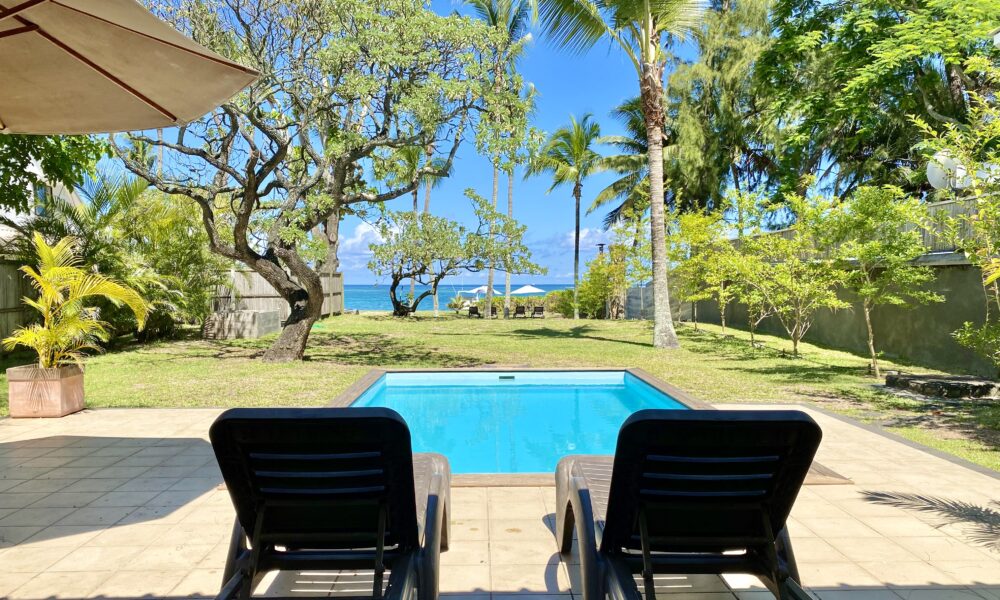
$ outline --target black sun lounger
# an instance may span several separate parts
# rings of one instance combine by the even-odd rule
[[[800,586],[796,564],[785,525],[795,499],[809,469],[821,438],[821,429],[807,414],[797,411],[642,410],[634,414],[621,426],[615,456],[566,456],[557,466],[557,538],[563,554],[571,551],[574,529],[578,537],[584,600],[603,600],[606,594],[616,600],[642,599],[634,576],[640,575],[646,600],[655,600],[654,574],[695,574],[754,573],[778,599],[810,599]]]
[[[468,317],[470,318],[475,317],[479,318],[483,318],[483,316],[479,310],[478,306],[470,306],[468,310]]]
[[[211,427],[210,438],[237,515],[219,599],[249,598],[264,575],[270,571],[365,571],[373,573],[369,598],[408,599],[435,600],[438,596],[439,554],[447,549],[450,472],[446,458],[436,454],[412,454],[408,427],[398,413],[385,408],[243,409],[226,410]]]
[[[513,318],[517,318],[519,316],[523,317],[527,317],[526,310],[526,306],[516,306],[513,313]]]

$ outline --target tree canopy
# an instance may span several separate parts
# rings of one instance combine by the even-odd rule
[[[438,16],[418,0],[385,0],[375,3],[362,0],[217,0],[209,4],[188,0],[164,15],[197,41],[262,72],[256,82],[205,118],[179,129],[176,140],[158,140],[142,134],[129,135],[129,144],[116,143],[116,151],[128,168],[166,193],[188,196],[199,205],[212,251],[256,270],[289,304],[292,311],[281,335],[264,356],[271,361],[302,358],[310,327],[320,315],[323,294],[318,271],[335,256],[341,214],[410,194],[426,175],[446,175],[467,129],[498,107],[516,107],[520,101],[516,93],[494,86],[489,60],[506,42],[506,32],[457,15]],[[437,149],[409,181],[388,182],[375,176],[397,160],[396,154],[412,147]],[[163,164],[151,164],[139,158],[137,148],[162,146],[168,155]],[[324,260],[303,253],[318,240],[334,249]]]

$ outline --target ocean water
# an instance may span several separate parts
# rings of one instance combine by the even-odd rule
[[[345,310],[376,311],[392,311],[392,306],[389,296],[389,285],[385,284],[374,285],[348,284],[344,288]],[[464,286],[452,284],[441,284],[438,289],[440,306],[441,310],[447,310],[447,303],[461,290],[468,290],[485,284],[485,276],[483,281],[470,283]],[[573,287],[568,284],[530,284],[548,292]],[[433,299],[429,296],[421,302],[418,308],[420,312],[433,310]],[[409,294],[409,283],[402,283],[397,290],[402,295]],[[494,287],[498,294],[503,295],[504,285],[502,280]],[[528,282],[512,283],[512,290],[528,284]],[[429,287],[418,285],[416,289],[418,295]],[[467,298],[474,299],[476,296],[465,294]]]
[[[688,406],[624,371],[580,372],[479,372],[389,373],[383,376],[351,405],[388,407],[400,413],[409,424],[414,452],[439,452],[448,458],[454,473],[552,473],[559,459],[566,454],[614,454],[620,425],[634,412],[648,408],[685,410]]]

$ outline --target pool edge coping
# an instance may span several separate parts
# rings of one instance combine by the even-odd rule
[[[384,375],[394,373],[496,372],[626,372],[660,392],[665,394],[692,410],[716,410],[712,405],[695,397],[681,389],[654,376],[641,368],[613,368],[609,367],[587,368],[580,367],[568,368],[479,367],[458,367],[454,368],[379,368],[370,370],[333,399],[328,405],[335,407],[346,407],[351,405]],[[555,485],[554,473],[484,473],[482,474],[452,474],[452,487],[550,487]]]

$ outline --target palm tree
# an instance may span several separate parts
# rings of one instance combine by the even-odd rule
[[[591,48],[603,39],[609,38],[623,50],[634,68],[638,79],[647,136],[650,189],[650,198],[664,198],[663,165],[663,139],[665,118],[663,80],[667,57],[663,45],[666,37],[682,35],[698,26],[702,12],[702,0],[659,0],[655,2],[630,0],[541,0],[540,12],[543,25],[558,45],[573,51],[581,52]],[[665,212],[663,202],[651,202],[651,233],[655,313],[653,343],[655,347],[677,347],[678,343],[670,315],[665,236]]]
[[[507,216],[513,219],[514,193],[514,177],[517,166],[531,159],[532,147],[537,147],[536,139],[542,135],[535,128],[530,128],[525,133],[525,144],[518,148],[512,149],[505,162],[505,171],[507,179]],[[510,271],[505,271],[505,288],[504,307],[505,315],[510,314],[511,306],[511,275]],[[523,98],[528,107],[527,111],[530,116],[535,110],[535,87],[530,84],[524,92]]]
[[[491,27],[504,29],[508,41],[500,51],[499,62],[508,66],[509,72],[505,73],[500,72],[496,73],[498,86],[502,86],[516,67],[517,62],[531,38],[528,28],[537,18],[537,0],[465,0],[477,16]],[[493,165],[492,192],[491,197],[493,208],[498,207],[499,181],[501,156],[495,156],[490,158]],[[495,273],[495,267],[491,264],[488,270],[486,300],[487,314],[491,311]],[[508,216],[512,216],[513,198],[513,165],[507,169],[508,183]],[[505,304],[509,309],[510,274],[507,272],[505,279]]]
[[[625,101],[610,113],[625,128],[626,134],[619,136],[606,136],[601,139],[600,143],[615,146],[621,153],[602,158],[602,168],[617,174],[618,178],[599,192],[587,210],[589,214],[616,201],[616,205],[607,214],[604,219],[604,228],[609,229],[614,225],[621,222],[626,215],[640,214],[648,208],[649,198],[649,185],[647,152],[647,140],[641,102],[637,97]]]
[[[99,320],[96,312],[86,307],[86,302],[100,297],[116,305],[126,305],[133,313],[141,331],[151,307],[135,290],[85,268],[76,253],[77,241],[71,237],[65,237],[53,246],[48,245],[41,233],[34,232],[32,241],[37,257],[37,268],[26,265],[20,269],[31,282],[38,293],[37,299],[25,298],[24,302],[39,312],[41,321],[18,329],[2,342],[7,351],[21,345],[37,352],[39,368],[45,369],[81,362],[84,349],[99,350],[99,342],[107,341],[110,335],[106,324]]]
[[[578,297],[580,231],[580,207],[584,180],[594,173],[600,170],[601,156],[592,148],[597,144],[600,137],[600,127],[588,112],[579,122],[571,115],[569,126],[560,128],[552,134],[528,169],[528,175],[552,173],[553,182],[549,192],[562,185],[569,184],[573,185],[572,192],[575,203],[574,273],[574,319],[579,319]]]

